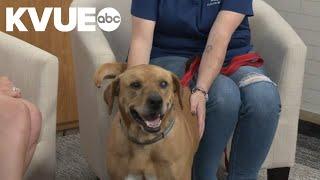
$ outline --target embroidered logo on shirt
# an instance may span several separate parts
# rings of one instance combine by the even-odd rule
[[[207,7],[215,5],[217,5],[221,4],[221,0],[209,0],[208,4],[207,2]]]

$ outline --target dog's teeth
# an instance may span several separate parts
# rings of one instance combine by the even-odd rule
[[[161,120],[158,118],[157,120],[151,121],[146,121],[146,125],[149,127],[154,128],[159,127],[161,124]]]

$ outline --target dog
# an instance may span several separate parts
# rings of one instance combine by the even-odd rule
[[[181,86],[179,78],[174,74],[160,67],[152,65],[139,65],[128,68],[125,63],[107,63],[99,67],[94,76],[95,85],[101,88],[102,81],[106,79],[113,79],[104,92],[104,99],[111,114],[115,100],[118,99],[118,112],[111,123],[111,128],[108,133],[108,142],[106,155],[107,159],[107,171],[111,180],[191,180],[193,158],[197,150],[200,140],[197,119],[190,111],[190,104],[189,99],[191,94],[189,88]]]

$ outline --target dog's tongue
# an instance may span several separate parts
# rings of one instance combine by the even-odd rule
[[[160,126],[161,124],[161,122],[160,115],[151,121],[145,121],[147,126],[152,128],[156,128]]]

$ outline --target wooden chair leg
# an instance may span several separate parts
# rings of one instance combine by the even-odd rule
[[[290,168],[288,167],[282,167],[284,168],[279,168],[269,169],[267,170],[268,178],[266,179],[271,180],[288,180],[289,178]]]

